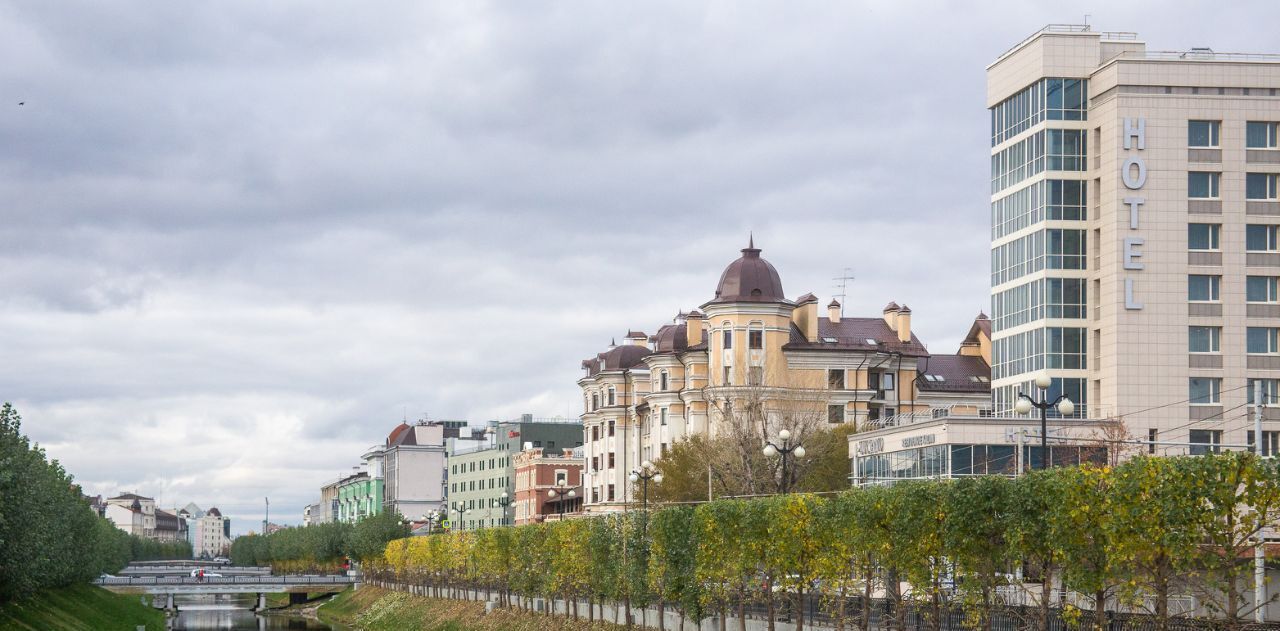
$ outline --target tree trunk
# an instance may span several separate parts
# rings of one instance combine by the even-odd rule
[[[767,627],[769,631],[776,631],[776,620],[775,603],[772,580],[768,578],[765,583],[768,623]]]
[[[797,585],[797,590],[794,601],[795,605],[796,631],[803,631],[804,627],[804,599],[804,590],[802,585]]]
[[[1095,602],[1094,621],[1096,631],[1108,631],[1108,625],[1106,619],[1105,605],[1106,599],[1106,589],[1096,591],[1094,596]]]
[[[747,626],[746,622],[745,601],[745,595],[744,590],[739,589],[738,608],[739,631],[746,631]]]
[[[665,601],[663,598],[659,598],[658,603],[658,613],[659,631],[665,631]]]
[[[1052,590],[1052,565],[1050,561],[1046,560],[1042,564],[1041,570],[1042,574],[1041,602],[1039,607],[1040,621],[1040,627],[1041,631],[1048,631],[1049,625]]]

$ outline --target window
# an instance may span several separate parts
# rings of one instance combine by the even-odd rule
[[[722,381],[724,385],[732,385],[732,366],[723,366],[723,377]]]
[[[1155,443],[1157,439],[1158,430],[1154,428],[1150,428],[1148,431],[1148,454],[1156,454],[1156,447]]]
[[[1011,138],[1045,120],[1086,120],[1088,95],[1086,79],[1046,78],[1026,88],[990,109],[991,121],[991,145],[995,146]]]
[[[1047,170],[1076,171],[1082,171],[1086,169],[1085,161],[1087,132],[1083,130],[1073,130],[1047,129]]]
[[[1263,441],[1261,455],[1265,457],[1280,455],[1280,432],[1274,431],[1262,431]],[[1247,443],[1251,448],[1255,443],[1255,433],[1251,427],[1247,432]]]
[[[663,407],[660,411],[660,425],[665,427],[668,423],[667,421],[668,417],[668,409]]]
[[[1195,377],[1189,378],[1189,395],[1190,403],[1194,405],[1220,404],[1221,378]]]
[[[1188,172],[1188,197],[1198,199],[1216,199],[1220,197],[1220,173],[1214,172]]]
[[[542,441],[538,440],[534,440],[533,443],[534,448],[542,448]]]
[[[1221,276],[1199,275],[1191,275],[1188,277],[1189,287],[1189,300],[1200,302],[1215,302],[1219,300],[1220,286]]]
[[[1220,121],[1201,121],[1193,120],[1188,122],[1188,146],[1195,148],[1217,148],[1219,145],[1220,125]]]
[[[1190,447],[1190,455],[1204,455],[1208,453],[1219,453],[1222,440],[1222,430],[1190,430],[1189,435],[1189,442],[1196,443]]]
[[[722,332],[723,348],[727,350],[733,348],[733,339],[732,330],[727,329]]]
[[[1246,299],[1249,302],[1274,303],[1280,301],[1280,277],[1270,276],[1248,276],[1246,284]]]
[[[613,437],[615,434],[615,421],[608,421],[608,436]]]
[[[1266,200],[1273,201],[1277,200],[1277,174],[1261,173],[1246,173],[1246,198],[1249,200]]]
[[[1277,243],[1278,232],[1280,234],[1280,226],[1274,225],[1268,225],[1250,224],[1246,226],[1246,250],[1256,252],[1260,251],[1269,252],[1274,252],[1278,250]]]
[[[844,422],[844,418],[845,406],[838,404],[828,405],[828,422],[835,424]]]
[[[607,487],[607,501],[614,501],[615,497],[615,485],[610,483]]]
[[[1246,338],[1246,351],[1250,354],[1275,354],[1280,353],[1280,343],[1278,343],[1278,334],[1280,334],[1280,328],[1270,327],[1248,327]]]
[[[1276,149],[1278,144],[1277,141],[1277,130],[1278,124],[1275,122],[1263,122],[1249,121],[1246,125],[1246,147],[1252,149]]]
[[[828,387],[831,389],[845,389],[845,373],[844,369],[828,369]]]
[[[596,456],[592,458],[591,470],[594,472],[599,470],[599,458],[600,457]]]
[[[660,391],[668,391],[668,373],[665,371],[661,371],[659,374],[660,387]]]
[[[752,330],[748,332],[749,338],[749,349],[763,349],[763,330]]]
[[[608,468],[615,468],[616,464],[616,454],[613,452],[609,452],[607,458]]]
[[[1254,392],[1257,382],[1262,382],[1263,398],[1264,405],[1273,406],[1280,405],[1280,379],[1268,378],[1263,379],[1248,379],[1247,395],[1247,404],[1251,405],[1255,404]]]
[[[1189,329],[1189,352],[1194,353],[1216,353],[1220,352],[1220,343],[1221,327],[1203,326],[1191,326]]]
[[[593,425],[591,434],[593,441],[599,440],[600,436],[599,427]]]
[[[615,405],[615,391],[613,388],[609,388],[607,392],[607,405],[611,406]]]
[[[591,396],[591,410],[594,411],[599,408],[599,395],[594,392]]]
[[[892,373],[883,373],[881,377],[881,388],[885,390],[891,390],[895,389],[895,375]]]
[[[1188,225],[1188,237],[1189,249],[1194,250],[1219,250],[1220,238],[1220,230],[1221,226],[1218,224],[1204,224],[1194,223]]]

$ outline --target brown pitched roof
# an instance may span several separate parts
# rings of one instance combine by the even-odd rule
[[[388,436],[386,444],[388,447],[402,445],[417,445],[415,432],[412,431],[412,427],[403,422],[391,431]]]
[[[111,500],[152,500],[152,498],[142,496],[131,493],[124,493],[120,495],[115,497],[109,498]]]
[[[899,340],[897,335],[882,318],[843,318],[837,323],[832,323],[829,318],[818,318],[818,341],[810,343],[793,323],[790,341],[783,346],[783,350],[849,350],[897,352],[910,356],[928,356],[928,352],[918,338],[913,334],[910,342],[904,343]],[[868,343],[868,338],[875,343]]]
[[[922,391],[939,392],[968,392],[985,394],[990,392],[990,379],[991,369],[981,357],[958,355],[933,355],[922,363],[919,369],[920,376],[917,380],[917,385]],[[925,376],[930,375],[940,377],[941,381]]]
[[[980,312],[970,329],[963,343],[969,344],[972,343],[978,343],[978,338],[977,336],[979,332],[983,333],[989,339],[991,339],[992,329],[992,323],[985,313]]]
[[[595,358],[582,361],[582,367],[587,369],[589,375],[593,376],[602,371],[622,370],[634,367],[642,363],[643,358],[653,353],[647,347],[629,344],[616,347],[599,354]]]

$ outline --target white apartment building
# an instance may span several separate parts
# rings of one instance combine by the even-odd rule
[[[230,530],[230,519],[222,515],[217,507],[212,507],[201,517],[195,521],[195,546],[193,552],[196,557],[211,558],[226,554],[231,543]]]
[[[1191,453],[1250,441],[1252,382],[1260,379],[1273,406],[1280,374],[1280,262],[1277,123],[1280,119],[1280,55],[1233,54],[1200,48],[1171,52],[1151,52],[1135,33],[1100,33],[1087,26],[1053,25],[1031,35],[995,60],[987,69],[991,133],[993,397],[997,411],[1012,409],[1019,392],[1033,393],[1032,380],[1042,370],[1053,376],[1049,396],[1069,395],[1081,417],[1122,419],[1135,439],[1196,443]],[[1274,453],[1280,435],[1280,414],[1271,406],[1265,415],[1264,453]],[[1186,447],[1160,447],[1159,453],[1185,453]]]

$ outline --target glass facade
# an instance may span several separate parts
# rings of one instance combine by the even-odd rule
[[[992,203],[992,238],[997,239],[1045,220],[1059,220],[1082,221],[1087,219],[1086,204],[1087,183],[1083,180],[1063,180],[1055,179],[1040,181],[1012,193]]]
[[[991,282],[993,287],[1045,269],[1060,269],[1081,270],[1085,269],[1087,239],[1085,230],[1061,229],[1045,229],[1031,234],[992,249],[992,271]]]
[[[1074,327],[1055,327],[1051,326],[1031,330],[1003,337],[993,341],[992,352],[993,357],[992,378],[997,379],[1049,369],[1086,369],[1086,329]]]
[[[1028,178],[1045,171],[1086,171],[1087,132],[1082,130],[1048,129],[1029,137],[993,155],[991,159],[991,190],[993,194],[1017,184]]]
[[[1087,297],[1086,292],[1087,280],[1078,278],[1046,278],[1032,281],[998,293],[992,299],[992,312],[999,315],[993,320],[993,331],[1004,330],[1045,318],[1066,319],[1080,319],[1086,316]]]
[[[1017,444],[952,444],[930,446],[860,457],[857,462],[856,476],[863,482],[873,483],[922,478],[985,475],[1016,475],[1020,461],[1024,470],[1039,469],[1044,463],[1044,450],[1038,445],[1023,445],[1020,459]],[[1051,445],[1049,449],[1050,466],[1076,466],[1087,463],[1102,465],[1107,463],[1106,448],[1101,446]]]
[[[993,147],[1029,129],[1045,120],[1087,120],[1087,104],[1088,98],[1087,79],[1045,78],[1031,85],[990,109],[992,135],[991,143]]]
[[[1060,322],[1087,318],[1087,281],[1055,270],[1086,271],[1088,263],[1087,206],[1090,192],[1084,174],[1087,168],[1088,130],[1074,129],[1054,121],[1087,121],[1088,93],[1087,79],[1045,78],[991,108],[992,147],[1003,145],[991,156],[991,223],[993,243],[991,265],[991,286],[1013,285],[992,294],[993,344],[992,379],[1016,378],[1044,370],[1077,370],[1086,368],[1086,329]],[[1084,410],[1084,379],[1055,377],[1059,388],[1065,385],[1072,400]],[[993,388],[996,410],[1011,408],[1018,387]],[[1030,329],[1007,335],[1001,333],[1030,325]],[[1080,223],[1063,225],[1045,226],[1048,221]],[[1213,135],[1212,128],[1194,132]],[[999,242],[1016,233],[1019,237]]]

